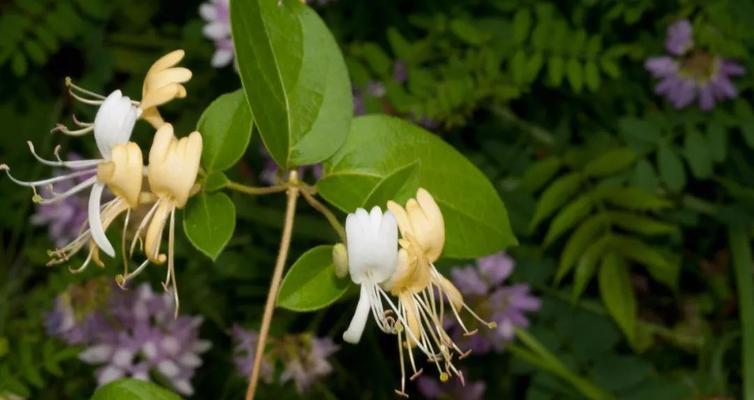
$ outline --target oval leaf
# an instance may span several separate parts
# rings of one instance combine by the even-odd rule
[[[197,124],[197,129],[203,136],[202,166],[208,173],[222,171],[231,167],[242,157],[250,141],[252,128],[252,120],[248,105],[241,90],[220,96],[214,100],[201,116]]]
[[[336,301],[347,291],[350,280],[345,278],[338,278],[335,274],[335,269],[332,257],[332,246],[318,246],[304,253],[291,267],[282,282],[277,301],[278,306],[294,311],[314,311],[325,307]]]
[[[549,216],[562,205],[580,188],[583,179],[580,173],[571,173],[555,180],[541,195],[540,199],[537,204],[535,210],[529,229],[533,231],[539,223]]]
[[[586,164],[583,172],[590,176],[597,177],[602,177],[612,175],[621,171],[633,165],[637,158],[637,154],[629,148],[618,148],[616,149],[608,150],[600,156]]]
[[[153,383],[135,379],[121,379],[107,384],[97,389],[90,400],[181,400],[178,395]]]
[[[385,207],[384,199],[393,199],[401,203],[414,196],[418,187],[424,187],[434,196],[444,215],[446,226],[446,238],[445,255],[454,258],[469,258],[489,254],[516,243],[503,202],[490,182],[470,161],[438,137],[413,124],[394,117],[375,115],[353,119],[352,131],[343,147],[325,163],[327,176],[318,183],[319,191],[325,199],[346,212],[351,212],[360,207],[370,206],[369,201],[379,201],[378,205]],[[398,176],[404,183],[395,182]]]
[[[680,191],[686,185],[686,174],[680,158],[672,148],[663,146],[659,150],[657,156],[658,169],[661,177],[669,189],[673,191]]]
[[[220,254],[232,236],[235,228],[236,216],[235,206],[229,197],[223,193],[201,193],[191,198],[186,208],[183,220],[184,232],[191,243],[199,250],[213,260]]]
[[[637,308],[635,295],[632,289],[627,265],[622,258],[613,253],[608,253],[603,260],[599,274],[599,285],[601,297],[607,309],[631,343],[634,341],[636,334],[636,316]]]
[[[262,139],[272,158],[281,166],[288,167],[319,162],[333,154],[339,147],[347,135],[352,115],[352,99],[350,82],[343,57],[332,35],[318,15],[308,7],[295,0],[276,1],[264,0],[231,1],[231,25],[239,71],[246,96]]]

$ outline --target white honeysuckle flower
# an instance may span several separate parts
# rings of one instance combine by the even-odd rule
[[[389,211],[383,214],[381,209],[376,206],[369,213],[364,209],[360,208],[347,216],[346,223],[347,252],[348,256],[348,268],[352,281],[361,286],[358,304],[352,320],[348,328],[343,334],[343,339],[347,342],[355,344],[359,342],[366,324],[370,310],[380,329],[386,332],[391,330],[385,321],[381,297],[387,296],[379,285],[391,277],[394,272],[398,261],[398,238],[397,223],[393,215]]]
[[[116,276],[116,283],[122,286],[145,269],[149,263],[160,265],[167,261],[167,276],[163,284],[166,291],[170,286],[174,296],[176,317],[178,312],[179,302],[175,277],[173,254],[174,252],[175,210],[183,208],[191,195],[195,193],[203,142],[201,134],[196,131],[180,139],[176,138],[171,124],[165,123],[156,132],[149,154],[149,164],[146,169],[150,190],[155,197],[155,202],[142,220],[135,233],[131,245],[132,253],[145,228],[143,245],[147,259],[136,270]],[[168,228],[168,250],[167,255],[160,252],[160,243],[169,218],[170,222]]]
[[[115,90],[104,100],[97,111],[93,125],[94,135],[97,146],[101,154],[105,159],[109,160],[112,152],[112,148],[118,144],[127,143],[130,139],[135,123],[141,114],[142,110],[133,104],[129,97],[123,96],[120,90]]]

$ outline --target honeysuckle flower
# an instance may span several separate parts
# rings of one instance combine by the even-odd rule
[[[688,20],[680,20],[670,25],[667,31],[665,47],[670,55],[650,57],[645,62],[645,68],[656,78],[661,81],[655,86],[655,92],[666,97],[674,107],[679,109],[687,106],[697,99],[701,109],[707,111],[712,109],[717,101],[737,97],[737,91],[731,80],[731,77],[743,75],[745,71],[743,67],[737,63],[694,46],[692,26]]]
[[[139,113],[131,104],[129,99],[116,90],[101,103],[91,127],[94,132],[95,141],[102,157],[97,159],[63,161],[58,155],[59,147],[55,151],[56,161],[44,159],[37,154],[32,143],[28,143],[31,152],[37,160],[46,165],[71,170],[72,172],[52,178],[36,181],[22,181],[13,177],[7,164],[0,165],[0,170],[4,170],[11,180],[20,185],[33,188],[34,194],[33,200],[42,205],[59,202],[91,187],[88,204],[88,229],[82,227],[80,235],[66,246],[51,252],[51,264],[59,263],[67,260],[87,244],[90,248],[89,255],[79,271],[86,267],[91,260],[102,266],[97,247],[111,257],[115,255],[114,248],[105,235],[105,230],[118,215],[138,206],[142,182],[143,168],[141,149],[134,143],[129,141],[135,121]],[[54,184],[79,179],[83,176],[90,176],[62,193],[56,193]],[[105,186],[109,188],[116,197],[102,206],[102,196]],[[45,198],[38,194],[37,188],[48,188],[53,196]]]
[[[389,332],[391,328],[386,325],[382,303],[382,298],[387,298],[386,293],[379,285],[389,279],[395,271],[398,261],[398,233],[396,220],[389,211],[383,214],[381,209],[376,206],[369,213],[362,207],[347,216],[345,229],[346,229],[348,268],[352,280],[355,284],[360,285],[360,295],[356,310],[348,328],[343,334],[343,338],[346,342],[353,343],[359,342],[368,319],[370,310],[379,328],[385,332]]]
[[[150,190],[155,198],[154,204],[142,220],[136,231],[131,247],[132,253],[142,230],[146,227],[144,238],[144,249],[147,259],[132,273],[127,272],[116,277],[116,282],[121,286],[138,274],[150,263],[161,265],[167,261],[167,275],[163,285],[167,291],[170,286],[174,296],[177,314],[179,305],[173,258],[175,230],[175,210],[183,208],[195,187],[203,145],[200,133],[195,131],[180,140],[176,138],[171,124],[165,123],[157,130],[149,154],[149,164],[147,168],[147,176]],[[164,229],[169,218],[168,237],[168,255],[159,252]]]
[[[62,339],[68,343],[84,345],[85,349],[78,357],[87,364],[97,365],[96,375],[99,386],[124,376],[148,381],[153,374],[159,375],[175,390],[184,395],[191,395],[193,391],[191,380],[195,370],[203,363],[199,355],[208,350],[212,344],[198,337],[202,318],[187,316],[174,317],[172,312],[173,300],[168,294],[156,295],[147,283],[131,291],[108,290],[105,298],[95,308],[73,311],[77,313],[84,311],[84,317],[74,321],[73,326],[52,335]],[[78,341],[71,341],[67,334],[79,324],[89,324],[86,335],[77,337]]]
[[[539,299],[531,294],[529,285],[524,283],[512,285],[504,285],[505,281],[514,270],[514,262],[509,256],[502,252],[478,259],[475,266],[468,266],[461,268],[454,268],[451,272],[452,279],[464,296],[467,302],[479,310],[482,317],[497,323],[496,329],[488,330],[481,332],[477,335],[464,337],[460,328],[455,321],[449,319],[449,330],[456,334],[456,339],[476,353],[485,353],[493,350],[497,352],[503,351],[506,345],[515,338],[515,328],[526,328],[529,323],[526,314],[539,310],[541,303]]]
[[[175,66],[185,57],[185,52],[179,49],[171,52],[156,60],[148,70],[143,81],[141,101],[134,101],[124,96],[136,116],[133,120],[140,118],[148,122],[157,130],[164,122],[157,108],[158,107],[173,100],[186,97],[187,91],[183,84],[191,79],[192,73],[189,69]],[[66,84],[71,96],[84,104],[102,106],[109,98],[76,85],[71,79],[67,77]],[[60,123],[54,130],[70,135],[79,136],[90,132],[96,128],[96,123],[84,123],[74,119],[74,123],[82,128],[77,130],[71,130]],[[121,119],[107,119],[105,123],[116,126]],[[126,107],[126,101],[119,106]]]
[[[397,319],[405,329],[405,345],[408,349],[409,359],[414,374],[411,379],[417,378],[421,371],[416,369],[412,348],[418,348],[435,364],[443,382],[455,374],[463,383],[463,376],[453,363],[453,356],[464,357],[469,353],[461,350],[444,328],[444,305],[446,300],[459,325],[468,336],[477,332],[466,329],[459,312],[465,309],[479,321],[492,329],[497,325],[493,322],[488,322],[479,317],[472,309],[467,306],[459,290],[435,268],[434,263],[442,255],[445,239],[445,230],[444,221],[440,208],[426,189],[419,188],[416,198],[409,199],[404,208],[392,201],[388,202],[388,209],[395,215],[401,235],[400,244],[402,253],[396,271],[383,286],[399,299]],[[398,394],[405,395],[405,375],[403,361],[403,328],[397,330],[401,358],[402,386]]]

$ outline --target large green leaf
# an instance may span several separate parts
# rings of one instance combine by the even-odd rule
[[[330,305],[342,296],[348,288],[350,280],[345,278],[337,278],[332,256],[332,245],[314,247],[302,255],[291,267],[282,282],[277,301],[278,306],[295,311],[314,311]]]
[[[319,162],[333,154],[343,142],[348,131],[352,114],[352,97],[348,73],[341,53],[332,35],[317,14],[298,0],[246,0],[231,2],[231,24],[239,71],[247,99],[262,139],[273,159],[281,166],[288,167]]]
[[[599,274],[599,285],[601,297],[607,309],[626,336],[632,343],[636,335],[636,319],[637,307],[635,295],[631,287],[630,276],[628,271],[628,267],[623,259],[614,253],[610,252],[604,257]]]
[[[180,397],[176,394],[153,383],[145,381],[133,379],[122,379],[107,384],[97,389],[92,396],[90,400],[180,400]]]
[[[386,199],[393,199],[401,203],[414,196],[418,187],[424,187],[433,195],[442,210],[446,224],[446,237],[445,256],[457,258],[469,258],[491,253],[516,243],[503,202],[487,178],[470,162],[452,147],[436,136],[419,127],[401,119],[379,115],[354,118],[351,132],[345,144],[333,157],[326,161],[326,175],[318,184],[319,191],[326,200],[346,212],[353,212],[356,208],[377,205],[384,207]]]
[[[191,243],[199,250],[213,260],[217,258],[232,236],[235,228],[236,216],[235,207],[232,201],[225,193],[201,193],[191,198],[186,208],[183,220],[184,232]]]
[[[251,137],[252,121],[248,105],[241,90],[223,95],[214,100],[201,116],[197,124],[197,129],[203,136],[202,166],[208,172],[224,171],[234,165],[243,155],[249,143]]]

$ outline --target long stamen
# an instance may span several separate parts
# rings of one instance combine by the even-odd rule
[[[169,233],[168,254],[168,267],[169,271],[172,276],[173,291],[175,303],[175,309],[174,318],[178,319],[179,307],[179,299],[177,285],[174,268],[174,256],[175,216],[175,208],[173,208],[171,212]]]
[[[75,114],[72,114],[72,118],[73,122],[78,126],[83,127],[95,126],[93,122],[85,122],[81,121],[77,118]]]
[[[408,398],[408,396],[405,391],[405,364],[403,351],[402,340],[402,332],[400,329],[397,333],[399,353],[399,358],[401,373],[401,387],[400,391],[396,390],[394,392],[400,396]]]
[[[75,178],[90,174],[96,173],[96,169],[82,170],[70,173],[71,174],[62,175],[46,179],[35,181],[23,181],[16,178],[11,175],[10,169],[5,163],[0,166],[0,171],[5,171],[7,176],[15,183],[22,186],[31,187],[37,187],[51,184]]]
[[[122,289],[126,289],[126,285],[128,281],[140,274],[149,264],[149,260],[147,259],[132,272],[121,275],[120,274],[115,277],[116,284]]]
[[[94,130],[93,124],[84,127],[80,129],[73,130],[69,129],[66,125],[62,124],[57,124],[54,128],[50,130],[50,133],[54,133],[59,132],[71,136],[82,136],[91,132]]]
[[[129,223],[131,210],[130,206],[126,211],[125,221],[123,225],[121,245],[121,252],[124,269],[123,276],[128,276],[128,272],[129,260],[127,256],[127,239],[126,241],[127,230]]]
[[[71,161],[64,161],[59,157],[60,146],[56,146],[54,153],[57,161],[51,161],[43,158],[36,153],[33,143],[31,141],[27,141],[31,154],[41,163],[49,166],[58,167],[63,167],[71,169],[75,169],[88,168],[96,165],[102,162],[102,159],[79,160]]]
[[[91,96],[97,99],[104,100],[106,97],[102,95],[95,92],[90,91],[77,85],[73,83],[73,80],[69,77],[65,77],[65,84],[69,89],[69,93],[75,90],[83,94]]]
[[[83,272],[87,268],[91,261],[93,257],[93,254],[96,249],[91,249],[89,252],[87,257],[83,263],[79,268],[70,268],[69,266],[69,272],[76,274]]]
[[[137,241],[140,238],[141,232],[146,226],[151,219],[154,214],[160,203],[158,199],[142,220],[140,224],[135,232],[130,248],[130,256],[134,256],[133,255]]]
[[[97,180],[97,176],[93,176],[78,184],[72,188],[60,194],[58,194],[50,198],[44,198],[38,195],[38,194],[34,196],[33,201],[36,203],[44,205],[45,204],[50,204],[61,200],[71,196],[93,185]]]

